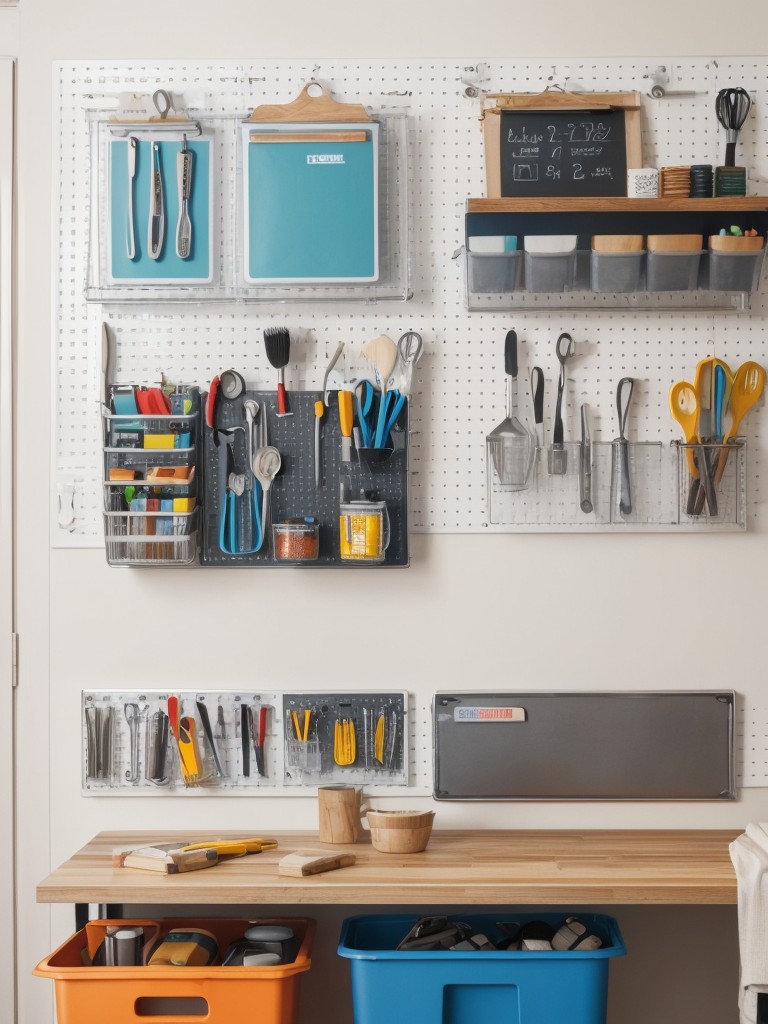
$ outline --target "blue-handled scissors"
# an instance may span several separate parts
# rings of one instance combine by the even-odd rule
[[[389,440],[391,432],[406,401],[406,395],[399,391],[394,390],[387,393],[385,397],[385,418],[380,443],[377,447],[386,447]]]
[[[224,484],[219,522],[219,547],[224,554],[237,555],[252,554],[260,550],[263,544],[263,526],[256,480],[252,488],[246,490],[244,500],[249,504],[245,514],[250,518],[251,534],[251,547],[241,547],[238,538],[238,510],[243,491],[235,485],[238,475],[235,470],[234,452],[235,432],[240,427],[216,431],[215,442],[219,449],[219,458],[224,460],[223,474]],[[220,451],[223,442],[224,452]]]
[[[357,416],[363,447],[371,447],[373,439],[373,416],[370,423],[368,418],[372,411],[375,390],[370,381],[364,379],[356,385],[354,391]]]

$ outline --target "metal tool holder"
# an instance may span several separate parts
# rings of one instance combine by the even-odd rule
[[[174,468],[195,469],[199,466],[200,432],[199,399],[195,393],[193,411],[188,414],[151,415],[102,413],[104,438],[103,514],[107,561],[110,565],[152,567],[190,564],[196,559],[198,508],[186,510],[196,499],[198,485],[192,472],[190,481],[173,485],[168,482]],[[143,493],[159,499],[161,509],[154,511],[131,511],[129,493]],[[133,470],[135,480],[114,480],[115,470]],[[163,447],[148,447],[162,439],[167,439]]]
[[[313,517],[319,524],[319,554],[317,560],[302,562],[301,567],[370,567],[374,563],[342,560],[340,552],[340,490],[343,482],[348,496],[345,500],[358,498],[362,492],[386,503],[391,535],[382,566],[407,566],[409,561],[408,536],[408,407],[406,403],[392,433],[393,452],[376,465],[366,465],[353,445],[351,462],[342,462],[336,392],[331,392],[329,406],[322,419],[320,431],[321,487],[315,487],[314,468],[315,402],[323,398],[322,391],[289,391],[289,407],[293,415],[278,417],[274,391],[248,391],[235,400],[218,399],[216,427],[223,430],[234,428],[234,462],[239,471],[247,465],[247,443],[243,402],[251,398],[266,412],[269,444],[279,449],[282,465],[269,490],[271,494],[269,524],[264,525],[265,538],[261,550],[248,554],[232,554],[222,551],[219,541],[222,501],[219,459],[223,457],[224,447],[215,443],[213,429],[206,424],[204,435],[204,506],[200,561],[203,566],[233,567],[296,566],[295,562],[275,559],[271,525],[289,518]],[[236,502],[238,536],[244,538],[242,547],[248,547],[250,507],[247,499]]]
[[[285,746],[285,785],[299,785],[340,782],[365,784],[407,785],[408,779],[407,737],[408,730],[407,694],[375,693],[283,694],[283,719]]]
[[[388,787],[414,786],[413,777],[417,772],[415,750],[426,750],[424,739],[411,734],[415,726],[405,692],[280,693],[275,691],[126,691],[82,691],[82,791],[89,795],[240,795],[299,795],[302,788],[335,781],[363,783],[386,795]],[[180,749],[168,716],[173,698],[177,698],[179,719],[191,736],[199,770],[195,779],[185,784]],[[359,745],[354,762],[341,766],[334,762],[333,726],[337,716],[353,720]],[[294,726],[291,711],[311,710],[307,741],[293,745],[291,737]],[[377,746],[376,729],[381,716],[384,720]],[[259,737],[260,712],[263,707],[263,737]],[[376,759],[377,750],[383,754],[382,761]]]
[[[619,483],[619,445],[615,442],[593,442],[591,489],[593,510],[585,515],[580,507],[579,475],[580,443],[565,441],[566,471],[561,476],[548,473],[546,449],[537,448],[535,465],[528,490],[515,490],[501,484],[489,450],[486,462],[488,506],[492,523],[513,529],[562,530],[592,532],[675,530],[690,532],[733,532],[746,530],[746,443],[740,442],[727,445],[687,445],[676,442],[666,445],[659,442],[628,442],[628,449],[633,508],[627,515],[620,510]],[[716,487],[716,510],[714,514],[704,501],[697,510],[689,501],[692,484],[689,455],[705,449],[712,464],[724,454],[727,458],[722,477]]]

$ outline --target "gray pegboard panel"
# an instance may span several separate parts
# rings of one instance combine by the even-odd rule
[[[410,735],[408,695],[403,692],[365,692],[357,693],[287,693],[283,695],[283,724],[285,732],[285,785],[343,783],[370,786],[407,784],[409,763],[408,739]],[[341,727],[347,722],[355,739],[355,750],[348,763],[336,761],[336,723]],[[380,760],[376,755],[375,733],[380,718],[382,735]]]
[[[216,424],[219,428],[240,427],[246,423],[242,403],[249,398],[255,400],[267,414],[269,444],[277,447],[282,459],[281,469],[272,483],[270,524],[289,518],[312,516],[320,523],[320,552],[318,560],[301,567],[341,566],[354,569],[371,563],[341,561],[339,554],[339,484],[342,477],[347,478],[351,498],[357,498],[361,491],[386,503],[390,524],[390,543],[382,566],[406,566],[408,562],[408,496],[407,405],[402,411],[394,435],[405,446],[394,450],[388,461],[373,469],[358,461],[354,449],[351,463],[341,462],[341,438],[338,423],[336,392],[330,394],[329,405],[321,424],[321,487],[316,489],[314,479],[314,403],[322,397],[322,392],[288,390],[289,416],[278,417],[274,391],[249,391],[236,401],[218,400]],[[201,562],[205,566],[281,566],[274,558],[271,529],[258,553],[237,555],[222,553],[219,543],[222,483],[219,477],[219,461],[226,447],[214,443],[214,430],[206,426],[204,440],[204,477],[205,499]],[[234,454],[237,471],[241,472],[247,463],[245,431],[238,430],[234,436]],[[248,504],[245,494],[236,504],[240,537],[249,538]]]

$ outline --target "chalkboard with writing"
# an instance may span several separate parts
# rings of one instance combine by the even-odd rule
[[[501,197],[570,196],[585,197],[626,196],[627,149],[625,111],[620,109],[591,112],[570,110],[532,111],[522,110],[501,110],[500,143]]]

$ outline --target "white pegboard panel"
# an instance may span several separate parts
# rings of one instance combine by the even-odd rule
[[[489,525],[485,483],[485,435],[504,415],[503,340],[513,326],[521,339],[521,402],[527,402],[527,374],[533,364],[542,366],[546,374],[545,427],[550,436],[557,369],[553,346],[561,330],[573,333],[578,355],[568,369],[566,438],[578,437],[577,412],[582,401],[590,405],[594,440],[608,440],[616,436],[615,387],[621,375],[639,378],[628,429],[633,440],[669,440],[677,435],[666,406],[670,382],[691,376],[698,358],[716,353],[734,365],[749,358],[766,361],[765,296],[754,297],[752,314],[626,312],[595,310],[498,313],[464,311],[460,265],[450,257],[462,243],[465,198],[485,194],[479,99],[467,97],[466,91],[535,91],[555,87],[577,90],[639,90],[643,95],[643,155],[647,165],[722,161],[725,140],[714,114],[714,97],[718,88],[741,83],[756,101],[738,146],[738,159],[751,169],[751,193],[768,193],[768,58],[689,59],[652,57],[627,60],[515,61],[298,61],[145,64],[77,62],[59,65],[56,89],[59,170],[54,176],[59,217],[56,267],[56,401],[54,502],[74,484],[74,522],[58,526],[58,506],[53,509],[53,543],[59,546],[98,546],[102,543],[98,403],[98,352],[101,319],[109,319],[117,338],[116,382],[155,382],[161,370],[174,379],[205,386],[216,372],[233,365],[253,387],[273,387],[273,375],[263,351],[262,329],[275,322],[286,323],[295,339],[288,379],[290,387],[317,386],[339,339],[346,341],[345,369],[361,365],[360,350],[368,339],[383,332],[396,338],[409,327],[424,335],[425,351],[417,372],[411,411],[411,526],[418,532],[477,532],[515,529]],[[151,92],[163,86],[182,98],[193,116],[238,118],[260,102],[288,102],[313,77],[327,84],[339,100],[361,102],[375,112],[405,112],[408,118],[413,300],[405,304],[328,304],[254,307],[240,304],[130,307],[87,305],[83,298],[88,252],[89,137],[86,113],[120,92]],[[755,415],[747,420],[749,528],[759,527],[764,447],[755,443]],[[222,150],[222,174],[236,174],[234,156]],[[663,82],[665,97],[653,100],[649,94],[655,82]]]

